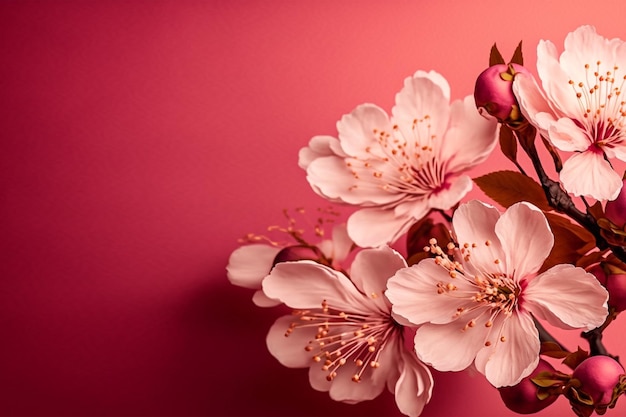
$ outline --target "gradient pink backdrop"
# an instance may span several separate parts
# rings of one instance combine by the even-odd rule
[[[399,415],[390,395],[355,406],[336,403],[308,386],[306,371],[285,369],[265,351],[265,333],[280,311],[255,309],[250,300],[252,291],[229,285],[224,268],[238,238],[282,221],[281,209],[299,206],[314,208],[325,204],[312,193],[297,163],[297,152],[314,134],[335,134],[335,120],[361,102],[374,102],[389,110],[404,78],[419,69],[440,71],[451,82],[453,99],[472,93],[474,78],[486,66],[489,48],[495,40],[507,56],[523,38],[528,66],[534,66],[536,41],[545,37],[561,45],[565,34],[583,23],[594,24],[603,35],[626,37],[622,1],[583,2],[530,0],[525,2],[432,0],[412,1],[4,1],[0,3],[0,170],[0,220],[2,235],[0,278],[0,410],[3,415],[217,415],[230,416]],[[434,395],[423,416],[499,416],[507,414],[497,394],[479,375],[437,373]],[[621,318],[605,336],[611,351],[626,357],[626,343],[619,338],[625,323]],[[475,174],[512,166],[496,153]],[[568,404],[562,398],[541,416],[568,415]],[[575,331],[566,338],[572,347],[577,343]],[[624,399],[612,415],[626,412]]]

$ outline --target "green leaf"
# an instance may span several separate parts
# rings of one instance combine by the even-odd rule
[[[510,61],[510,63],[514,63],[519,65],[523,65],[522,43],[522,42],[521,40],[515,50],[513,55]]]
[[[503,207],[507,208],[516,203],[522,201],[526,201],[533,204],[543,211],[548,211],[552,209],[549,205],[544,192],[541,186],[531,178],[520,173],[506,170],[508,171],[496,171],[474,179],[474,181],[485,194]]]
[[[490,54],[489,62],[489,66],[491,66],[499,64],[505,64],[505,62],[497,47],[495,43],[494,43],[491,49]]]

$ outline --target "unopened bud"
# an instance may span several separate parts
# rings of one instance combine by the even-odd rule
[[[536,377],[539,373],[544,371],[553,372],[556,370],[547,362],[540,359],[536,369],[531,374],[516,385],[507,387],[502,387],[498,389],[501,397],[507,408],[517,413],[524,414],[531,414],[536,413],[541,410],[552,404],[558,397],[557,395],[549,395],[547,398],[540,400],[537,394],[539,387],[530,380]]]
[[[599,355],[592,356],[584,360],[573,372],[572,378],[580,380],[581,385],[577,390],[585,393],[593,400],[594,406],[610,404],[612,398],[614,389],[618,383],[621,375],[624,374],[624,369],[618,362],[609,356]]]
[[[616,310],[614,311],[619,312],[626,310],[626,272],[618,267],[607,263],[602,263],[601,265],[597,265],[590,269],[589,272],[595,275],[598,280],[606,289],[609,294],[608,305]]]
[[[625,179],[621,190],[618,196],[615,200],[607,202],[605,208],[605,214],[606,218],[621,229],[623,230],[626,225],[626,179]]]
[[[530,72],[520,65],[512,63],[510,64],[497,64],[490,67],[483,71],[478,77],[475,86],[474,96],[477,107],[482,114],[485,112],[495,117],[501,122],[507,121],[512,122],[519,121],[523,119],[515,96],[512,88],[515,75],[519,73],[530,74]]]
[[[279,252],[274,259],[273,265],[283,262],[305,260],[312,260],[317,261],[323,256],[321,252],[318,248],[310,246],[300,245],[296,245],[292,246],[286,247]]]

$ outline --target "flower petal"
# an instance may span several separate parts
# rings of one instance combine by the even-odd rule
[[[294,321],[294,317],[289,315],[278,318],[269,330],[266,341],[269,352],[284,366],[292,368],[303,368],[313,364],[312,354],[304,349],[309,343],[309,341],[314,340],[318,330],[314,327],[296,328],[289,336],[285,336],[287,330]]]
[[[563,328],[585,328],[589,330],[601,326],[608,314],[607,307],[608,293],[600,284],[594,276],[580,268],[567,264],[562,264],[553,267],[531,280],[522,295],[522,306],[538,317],[546,320],[552,325]]]
[[[367,301],[346,276],[328,267],[309,260],[286,262],[277,264],[272,271],[263,281],[263,290],[268,297],[280,300],[290,307],[297,309],[320,308],[324,299],[331,307],[354,312],[370,312],[371,308]]]
[[[569,118],[559,118],[558,120],[550,125],[548,129],[548,133],[550,141],[555,146],[561,150],[573,152],[574,151],[586,151],[592,143],[592,141],[584,130],[577,126],[573,120]]]
[[[384,375],[380,378],[372,378],[374,373],[379,373],[383,374],[392,370],[388,368],[382,367],[375,369],[368,369],[369,372],[365,372],[358,384],[351,379],[359,371],[354,361],[349,361],[337,371],[337,375],[333,380],[329,392],[330,397],[336,401],[346,402],[352,404],[367,400],[373,399],[380,395],[384,389],[386,384],[386,379]]]
[[[447,173],[458,173],[471,168],[483,162],[492,152],[497,142],[498,123],[494,120],[488,120],[479,114],[473,96],[467,96],[462,100],[456,100],[451,104],[450,117],[450,124],[441,144],[440,157],[442,161],[448,161],[445,168]]]
[[[590,151],[573,154],[564,164],[560,174],[560,179],[565,189],[577,196],[590,196],[598,200],[614,200],[618,195],[622,186],[622,181],[620,176],[612,169],[610,164],[606,161],[601,153]]]
[[[348,168],[344,159],[339,157],[330,156],[318,158],[311,162],[307,169],[307,180],[315,191],[322,196],[334,202],[344,202],[349,204],[362,205],[383,204],[392,202],[398,199],[397,195],[385,191],[375,181],[363,181],[356,179],[352,172]]]
[[[505,319],[499,339],[491,347],[482,349],[475,362],[483,361],[482,355],[488,355],[484,369],[485,376],[490,383],[496,387],[515,385],[536,368],[539,358],[540,343],[537,329],[534,325],[532,318],[529,314],[514,314]]]
[[[425,323],[444,324],[454,320],[454,315],[459,307],[468,307],[472,304],[471,300],[465,301],[445,293],[437,294],[437,284],[450,281],[459,287],[459,291],[471,290],[470,286],[465,280],[459,279],[453,281],[446,269],[436,264],[434,259],[425,259],[418,264],[398,271],[388,282],[386,296],[391,301],[393,313],[403,317],[413,324],[418,325]]]
[[[470,257],[470,262],[483,272],[503,272],[503,264],[506,259],[498,237],[495,232],[495,227],[496,223],[500,217],[500,212],[494,207],[481,202],[477,200],[473,200],[460,206],[456,211],[453,218],[453,228],[456,235],[458,243],[462,246],[467,243],[469,245]],[[496,259],[503,261],[498,264],[494,263]],[[466,266],[471,270],[471,264]]]
[[[378,132],[384,131],[388,132],[392,131],[388,116],[385,111],[376,105],[367,103],[358,106],[350,113],[343,116],[337,124],[337,128],[341,147],[345,153],[351,156],[366,159],[370,158],[373,153],[377,155],[382,156],[378,139]]]
[[[350,268],[350,275],[353,282],[372,302],[376,304],[382,313],[389,314],[391,310],[391,306],[386,300],[383,294],[386,289],[389,278],[395,274],[399,269],[407,267],[406,261],[398,252],[384,245],[383,247],[375,249],[364,249],[357,254]]]
[[[300,149],[298,165],[302,168],[306,170],[312,161],[318,158],[326,156],[334,156],[346,157],[345,153],[341,149],[338,139],[327,135],[319,135],[313,137],[309,142],[308,146]]]
[[[429,401],[432,395],[433,383],[433,379],[429,369],[419,361],[413,352],[408,352],[401,348],[400,375],[395,386],[395,400],[399,410],[405,415],[412,417],[416,417],[420,415],[424,407]]]
[[[428,199],[428,204],[431,208],[443,210],[447,210],[453,207],[472,189],[473,183],[469,177],[465,175],[454,178],[450,178],[446,180],[447,188],[443,188],[431,194]]]
[[[397,125],[405,138],[414,138],[414,120],[428,119],[429,133],[441,139],[446,129],[449,119],[449,89],[447,81],[440,75],[434,72],[426,73],[418,70],[412,77],[405,78],[403,88],[396,96],[396,104],[392,110],[393,120]]]
[[[273,299],[266,296],[265,293],[261,290],[257,290],[254,294],[252,299],[253,303],[259,307],[273,307],[278,305],[282,303],[278,300]]]
[[[282,248],[261,244],[250,244],[238,248],[231,253],[227,267],[227,276],[230,282],[235,285],[247,288],[257,289],[261,289],[261,282],[270,271],[275,257]]]
[[[536,81],[532,76],[518,72],[514,78],[513,89],[523,114],[531,123],[539,129],[539,133],[545,137],[548,136],[547,130],[549,126],[548,122],[555,121],[554,113],[544,94],[538,86]]]
[[[537,70],[547,97],[549,98],[555,111],[558,116],[566,115],[575,118],[580,114],[580,107],[575,95],[569,82],[571,78],[563,69],[558,60],[556,47],[552,42],[541,40],[537,47]]]
[[[554,242],[554,238],[544,214],[535,206],[526,202],[520,202],[509,207],[496,223],[495,230],[506,256],[507,275],[518,280],[528,275],[538,271],[552,249]]]
[[[432,365],[436,369],[442,371],[460,371],[471,365],[479,350],[483,348],[487,332],[485,325],[488,318],[488,313],[476,318],[476,326],[463,331],[467,321],[460,319],[444,325],[430,324],[425,324],[418,328],[415,337],[415,348],[417,355],[422,362]]]
[[[404,217],[396,216],[393,210],[388,210],[376,208],[366,208],[357,211],[350,216],[347,223],[348,234],[357,245],[363,247],[374,247],[393,242],[408,230],[414,221],[411,217]]]

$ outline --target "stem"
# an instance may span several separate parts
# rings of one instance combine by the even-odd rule
[[[595,239],[597,247],[601,250],[610,248],[615,256],[622,261],[626,263],[626,251],[624,247],[611,245],[603,238],[596,220],[589,212],[583,212],[577,208],[568,193],[561,188],[560,183],[549,178],[542,165],[535,144],[536,129],[531,124],[526,124],[513,131],[519,143],[531,160],[540,182],[548,201],[549,205],[559,212],[566,214],[580,225],[592,233]]]

